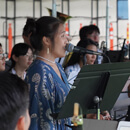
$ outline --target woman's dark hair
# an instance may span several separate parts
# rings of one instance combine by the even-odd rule
[[[100,34],[100,30],[99,30],[98,26],[94,25],[91,25],[87,26],[83,26],[80,30],[79,35],[81,40],[82,39],[87,38],[87,36],[93,33],[94,32],[96,32]]]
[[[35,30],[34,28],[30,38],[30,41],[33,48],[38,51],[42,50],[43,46],[42,40],[43,36],[49,37],[53,44],[54,46],[54,38],[58,30],[60,24],[63,24],[61,21],[56,18],[49,16],[44,16],[40,18],[36,21],[35,22]]]
[[[28,37],[28,35],[32,33],[35,26],[35,20],[32,18],[27,18],[27,20],[25,26],[24,26],[22,35]]]
[[[29,47],[32,51],[33,53],[32,47],[25,43],[19,43],[15,45],[14,46],[12,50],[10,59],[12,62],[12,64],[9,70],[10,70],[14,67],[16,63],[13,59],[13,55],[15,55],[17,57],[21,56],[26,55],[26,52],[27,54]]]
[[[73,65],[80,62],[81,58],[85,57],[84,56],[85,54],[73,52],[73,53],[69,61],[68,62],[64,67],[65,68],[69,66]],[[87,47],[87,46],[91,45],[95,45],[97,47],[98,44],[90,39],[85,38],[85,39],[79,41],[77,45],[78,46],[86,49]],[[83,59],[83,60],[84,60],[85,59]]]

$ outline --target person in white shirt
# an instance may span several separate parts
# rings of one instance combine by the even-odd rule
[[[11,53],[11,57],[10,59],[12,63],[12,64],[9,70],[11,73],[15,74],[19,77],[24,80],[26,75],[26,71],[29,66],[30,66],[33,61],[33,51],[31,47],[32,46],[27,45],[29,44],[23,43],[20,43],[16,44],[13,48]]]
[[[70,85],[71,86],[74,82],[74,81],[78,74],[80,70],[83,65],[90,65],[94,64],[96,59],[96,55],[88,54],[76,53],[74,52],[71,57],[67,64],[64,67],[66,75],[68,79],[68,81]],[[90,39],[82,39],[84,40],[80,40],[77,45],[78,46],[89,50],[96,51],[97,51],[97,44],[93,41]]]

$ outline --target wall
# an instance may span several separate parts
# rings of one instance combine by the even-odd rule
[[[75,45],[76,45],[79,39],[78,33],[79,35],[80,24],[82,24],[82,26],[87,25],[89,25],[91,22],[91,0],[70,0],[70,15],[74,17],[80,16],[77,18],[71,18],[70,21],[70,34],[73,38],[71,42],[72,43]],[[16,16],[27,17],[32,17],[33,15],[33,0],[16,0]],[[105,34],[106,36],[106,18],[105,20],[106,12],[106,1],[104,0],[99,0],[99,17],[103,17],[105,18],[100,18],[98,22],[99,23],[98,25],[100,29],[101,34],[100,35],[100,44],[103,40],[104,42],[106,39]],[[116,0],[110,0],[109,5],[110,3],[109,12],[109,22],[111,22],[113,23],[114,33],[114,48],[116,51],[117,47],[117,40],[116,35],[117,37],[116,18]],[[5,35],[5,19],[3,19],[1,17],[6,15],[5,14],[5,0],[0,0],[0,37],[0,41],[3,45],[4,49],[5,47],[5,38],[1,37],[3,35]],[[23,42],[22,35],[21,37],[23,27],[24,27],[26,20],[26,18],[17,18],[16,21],[16,35],[17,35],[16,39],[16,43],[21,42]],[[119,37],[124,38],[126,38],[127,19],[123,21],[119,21]],[[49,15],[49,14],[46,8],[46,7],[51,8],[52,8],[52,0],[42,0],[42,16]],[[13,17],[13,2],[8,2],[8,17]],[[40,7],[38,2],[37,1],[35,7],[36,9],[35,16],[38,17],[40,16],[39,9]],[[57,0],[57,11],[61,12],[61,0]],[[93,6],[94,10],[93,15],[95,17],[97,12],[96,11],[96,2],[95,0]],[[64,13],[68,14],[67,13],[67,2],[64,1]],[[8,23],[12,23],[12,27],[14,26],[13,24],[13,20],[8,20]],[[123,41],[121,40],[120,39],[119,44],[122,45]],[[96,20],[93,20],[93,23],[96,23]],[[108,43],[108,47],[109,49],[109,45]]]

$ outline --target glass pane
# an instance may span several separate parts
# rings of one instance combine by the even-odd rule
[[[118,5],[118,19],[128,19],[128,0],[118,0],[117,7]]]

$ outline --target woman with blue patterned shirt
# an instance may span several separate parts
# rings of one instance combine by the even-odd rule
[[[35,28],[31,35],[30,40],[32,46],[35,50],[39,51],[37,57],[30,67],[27,72],[26,81],[29,84],[30,88],[30,105],[29,110],[31,118],[31,123],[30,130],[68,130],[71,128],[66,127],[65,124],[69,124],[70,126],[70,120],[69,118],[65,119],[61,119],[57,120],[52,117],[51,114],[59,113],[62,106],[65,101],[67,95],[68,95],[70,88],[68,84],[66,76],[63,70],[61,65],[55,62],[55,59],[60,57],[64,57],[65,55],[65,47],[68,41],[65,33],[65,29],[63,23],[57,19],[53,17],[48,16],[44,16],[35,21]]]

